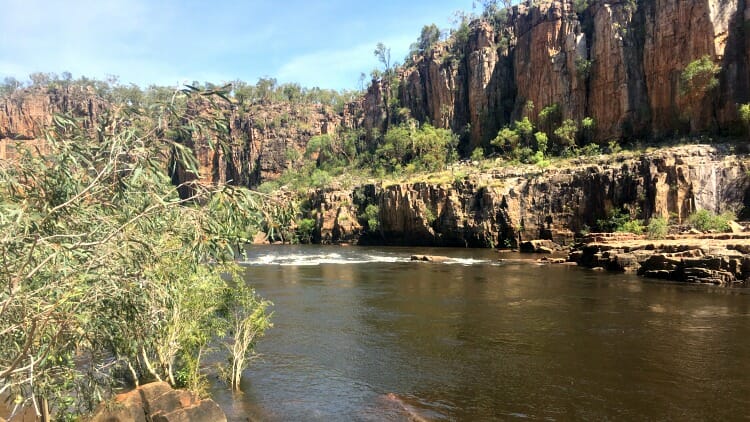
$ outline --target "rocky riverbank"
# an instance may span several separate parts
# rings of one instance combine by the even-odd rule
[[[311,208],[310,216],[317,222],[312,236],[318,243],[329,244],[346,243],[353,244],[476,247],[515,247],[527,240],[548,239],[557,244],[573,245],[576,235],[592,227],[615,210],[625,210],[635,217],[646,220],[655,217],[671,218],[680,224],[697,210],[703,209],[718,213],[729,211],[745,219],[750,216],[750,157],[729,145],[688,145],[645,152],[588,157],[556,163],[545,169],[530,165],[502,167],[462,175],[466,168],[457,168],[453,179],[447,181],[404,183],[374,183],[346,190],[321,189],[309,197]],[[368,215],[368,209],[377,211],[374,215]]]
[[[633,273],[646,277],[666,280],[721,285],[747,285],[750,281],[750,233],[740,233],[685,235],[672,236],[663,240],[650,240],[643,237],[629,234],[596,234],[585,237],[582,243],[574,248],[567,260],[584,267]]]

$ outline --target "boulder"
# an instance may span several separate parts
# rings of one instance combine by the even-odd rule
[[[744,228],[743,226],[739,224],[735,221],[729,221],[728,226],[729,224],[730,231],[733,233],[743,233],[745,229]]]
[[[520,245],[520,252],[527,253],[540,253],[549,254],[553,253],[557,246],[550,240],[543,240],[533,240],[522,242]]]
[[[411,261],[432,262],[438,263],[443,262],[444,262],[450,259],[449,257],[445,256],[423,255],[412,255],[411,257]]]
[[[201,399],[194,393],[183,390],[175,390],[167,382],[156,382],[144,385],[129,392],[117,395],[111,403],[102,403],[91,419],[92,422],[200,422],[226,422],[226,416],[220,408],[212,399]]]

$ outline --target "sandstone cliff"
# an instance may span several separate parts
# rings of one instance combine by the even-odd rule
[[[540,0],[532,8],[524,4],[514,7],[504,26],[495,27],[482,20],[471,23],[468,40],[457,58],[441,44],[427,54],[416,58],[402,73],[400,97],[404,106],[410,108],[415,118],[459,131],[468,124],[472,130],[466,152],[494,137],[499,128],[525,115],[532,117],[547,105],[559,104],[564,118],[581,119],[589,115],[596,120],[595,139],[599,141],[638,136],[670,136],[676,133],[735,130],[737,123],[737,104],[750,102],[749,41],[746,22],[750,19],[750,3],[735,0],[593,0],[585,10],[575,13],[572,0]],[[720,65],[719,86],[691,107],[680,91],[680,74],[690,62],[706,55]],[[528,102],[534,103],[535,112],[527,111]]]
[[[415,183],[386,186],[370,185],[343,192],[318,192],[312,197],[313,214],[317,222],[317,239],[324,243],[350,242],[385,244],[483,247],[515,245],[519,240],[552,239],[559,243],[572,242],[574,233],[593,226],[611,210],[622,208],[637,211],[641,218],[656,216],[671,217],[681,221],[697,209],[707,209],[717,212],[730,211],[741,213],[750,210],[750,156],[730,154],[728,147],[703,145],[668,148],[640,156],[631,155],[574,161],[566,165],[542,170],[532,166],[509,168],[476,175],[450,184]],[[368,203],[379,206],[379,228],[369,231],[362,215]]]
[[[196,150],[200,163],[200,173],[207,181],[218,182],[230,181],[234,184],[251,187],[257,186],[264,181],[277,179],[285,170],[301,166],[303,153],[310,138],[316,135],[332,133],[341,125],[355,126],[360,119],[359,104],[354,104],[344,113],[335,113],[330,107],[309,103],[293,104],[286,102],[273,103],[269,102],[242,108],[229,104],[221,104],[225,109],[229,122],[230,147],[228,151],[212,150],[204,140],[191,144]],[[97,94],[92,87],[72,85],[65,87],[42,87],[20,90],[7,97],[0,97],[0,159],[13,158],[15,141],[29,142],[43,148],[44,129],[52,124],[53,114],[64,113],[80,118],[84,127],[95,128],[99,118],[112,104]],[[208,107],[207,103],[197,100],[190,104],[197,113]],[[184,180],[189,176],[178,174],[178,180]]]

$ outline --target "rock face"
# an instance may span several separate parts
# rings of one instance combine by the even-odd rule
[[[102,405],[92,418],[90,422],[226,422],[226,416],[216,403],[209,399],[199,399],[195,394],[181,390],[174,390],[164,381],[144,385],[130,392],[119,395],[115,397],[114,403]]]
[[[46,144],[42,141],[44,128],[52,124],[54,113],[69,113],[81,119],[81,124],[86,128],[94,128],[99,115],[108,107],[107,103],[97,96],[93,89],[76,86],[54,88],[42,91],[20,91],[5,97],[0,97],[0,160],[12,159],[15,154],[16,142],[27,142],[43,151]]]
[[[665,240],[647,240],[640,236],[624,235],[594,236],[584,240],[577,250],[571,253],[570,259],[585,267],[636,273],[646,277],[677,281],[722,285],[750,282],[750,233],[739,234],[673,236]]]
[[[719,213],[727,210],[739,213],[750,205],[750,157],[730,154],[726,147],[698,145],[671,148],[640,156],[625,156],[580,160],[561,167],[542,170],[532,166],[509,168],[475,176],[448,184],[415,183],[386,186],[367,185],[351,191],[317,192],[311,199],[317,224],[317,238],[323,243],[356,243],[474,247],[515,246],[526,240],[549,239],[559,244],[571,244],[575,232],[594,226],[612,210],[624,208],[639,212],[640,218],[661,217],[674,217],[681,221],[697,209],[706,209]],[[378,230],[363,230],[368,227],[362,216],[367,205],[378,205]],[[345,215],[355,229],[341,230],[340,215]]]
[[[495,137],[499,127],[526,116],[534,120],[543,107],[558,104],[563,118],[581,119],[587,116],[593,117],[596,123],[594,139],[601,142],[626,137],[732,130],[738,124],[737,105],[750,101],[750,74],[748,64],[750,42],[746,23],[750,17],[747,2],[735,0],[599,0],[590,2],[586,10],[575,10],[572,0],[539,0],[531,8],[524,4],[515,6],[503,26],[493,28],[488,22],[476,21],[471,24],[468,38],[458,55],[441,45],[404,70],[401,82],[401,100],[415,118],[459,132],[470,124],[471,134],[467,151]],[[706,55],[721,68],[718,88],[691,100],[681,92],[680,75],[689,63]]]
[[[267,103],[249,106],[242,110],[235,106],[223,104],[228,114],[231,145],[228,151],[212,150],[205,141],[190,145],[196,150],[199,161],[201,174],[207,181],[216,182],[230,181],[234,184],[251,187],[279,177],[286,169],[301,166],[307,142],[315,135],[332,134],[339,125],[360,125],[362,118],[360,104],[355,103],[343,113],[335,113],[328,107],[316,104]],[[102,113],[112,105],[97,95],[92,87],[70,86],[61,88],[31,88],[18,91],[7,97],[0,97],[0,159],[11,159],[15,152],[15,142],[29,142],[43,149],[44,128],[49,127],[55,113],[67,113],[80,119],[85,128],[95,128]],[[196,114],[209,105],[194,100],[191,104]],[[177,179],[184,182],[188,175],[178,174]]]

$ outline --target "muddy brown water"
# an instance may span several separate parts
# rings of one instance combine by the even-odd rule
[[[245,279],[264,297],[274,302],[274,326],[257,347],[261,355],[245,373],[241,394],[230,394],[219,382],[211,391],[231,420],[303,421],[512,420],[746,420],[750,415],[750,290],[652,282],[630,275],[601,273],[574,267],[541,265],[511,261],[498,262],[499,254],[488,250],[332,247],[273,247],[251,247]],[[448,255],[452,259],[444,263],[409,263],[410,254]]]

